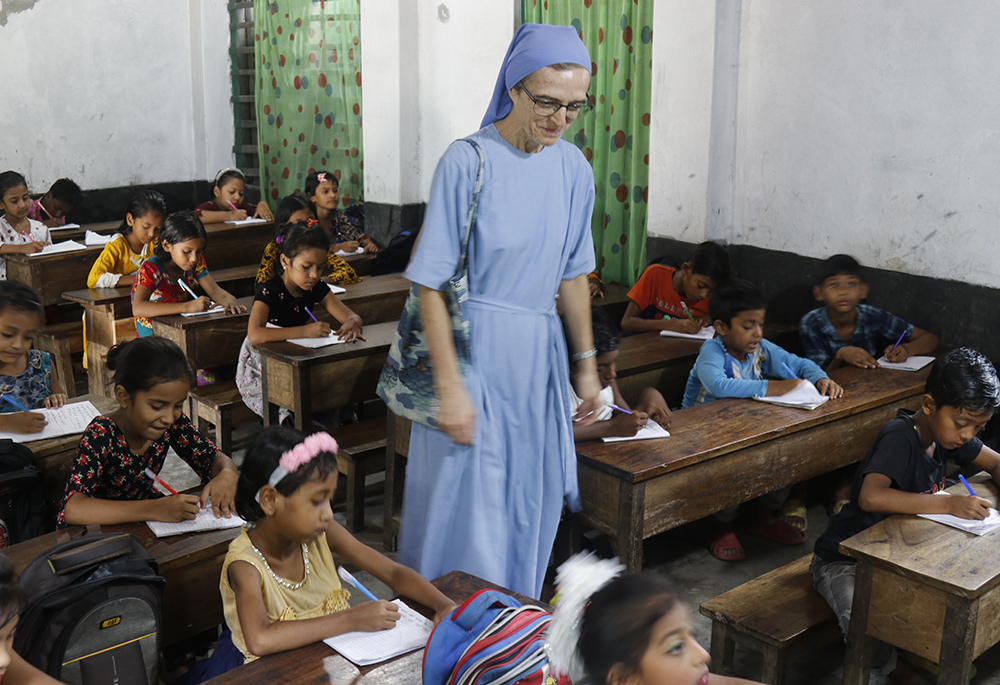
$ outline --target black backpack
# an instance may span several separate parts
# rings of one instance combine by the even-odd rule
[[[404,272],[411,257],[420,228],[410,231],[402,231],[391,239],[388,245],[377,253],[371,270],[372,276]]]
[[[15,650],[30,663],[61,682],[74,685],[157,685],[163,579],[158,574],[158,565],[135,536],[123,532],[81,537],[58,545],[35,558],[21,575],[19,585],[27,597],[14,642]]]
[[[35,465],[35,457],[30,449],[9,439],[1,439],[0,444],[0,548],[36,537],[46,532],[46,496],[42,484],[42,476]]]

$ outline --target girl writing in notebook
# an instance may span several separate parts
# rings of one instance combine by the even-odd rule
[[[368,253],[378,252],[378,246],[349,220],[339,208],[339,180],[330,172],[313,172],[307,176],[305,184],[305,194],[314,205],[317,219],[330,236],[334,252],[354,253],[360,246]]]
[[[28,218],[31,200],[26,181],[22,175],[13,171],[0,172],[0,210],[4,211],[0,219],[0,279],[6,279],[6,260],[2,255],[14,253],[29,254],[40,252],[51,240],[49,228],[39,221]]]
[[[0,396],[0,431],[15,433],[38,433],[48,424],[41,413],[27,411],[39,407],[53,408],[64,406],[66,395],[60,380],[55,378],[49,353],[31,348],[38,329],[44,324],[44,313],[38,294],[28,286],[16,281],[0,281]]]
[[[134,194],[130,202],[125,216],[114,239],[107,243],[92,267],[87,282],[87,288],[109,288],[132,285],[135,274],[145,260],[153,256],[153,243],[167,215],[165,198],[160,193],[150,190],[142,190]]]
[[[324,338],[333,335],[348,342],[362,338],[362,319],[340,301],[320,278],[328,266],[329,238],[319,224],[283,224],[279,261],[282,272],[268,281],[258,285],[248,322],[248,331],[240,352],[236,380],[245,404],[259,415],[263,416],[261,389],[261,364],[259,354],[253,350],[252,345],[298,338]],[[341,325],[334,334],[330,325],[317,319],[316,312],[323,308]]]
[[[207,235],[201,221],[191,212],[184,211],[171,214],[163,223],[153,256],[145,261],[134,278],[132,290],[132,305],[138,336],[152,336],[151,318],[173,314],[202,312],[208,310],[213,302],[224,307],[227,313],[246,311],[232,295],[218,285],[211,276],[202,255],[207,241]],[[195,296],[195,290],[199,286],[207,295]]]
[[[392,628],[400,616],[397,603],[379,600],[348,608],[348,591],[341,586],[333,554],[373,575],[401,595],[415,600],[435,611],[435,623],[454,609],[455,604],[413,570],[392,561],[357,540],[334,520],[331,504],[338,478],[336,441],[323,431],[307,437],[292,429],[272,427],[261,433],[248,451],[241,471],[236,498],[237,512],[250,524],[230,545],[219,580],[227,628],[211,658],[196,668],[188,682],[200,682],[267,654],[298,648],[336,635],[356,631],[372,632]]]
[[[216,516],[232,516],[238,472],[233,461],[202,435],[182,411],[183,404],[195,382],[194,370],[178,345],[161,337],[137,338],[115,346],[108,352],[107,365],[114,373],[114,395],[120,407],[110,414],[93,419],[82,436],[67,484],[57,522],[60,527],[75,524],[111,524],[150,520],[176,522],[192,519],[210,502]],[[170,447],[199,475],[204,486],[200,496],[181,494],[161,496],[147,472],[159,474]]]
[[[267,202],[263,199],[256,205],[244,202],[246,183],[245,175],[237,168],[225,168],[218,172],[213,185],[214,199],[203,203],[194,209],[194,213],[206,224],[230,221],[241,221],[251,217],[272,221],[273,216]]]

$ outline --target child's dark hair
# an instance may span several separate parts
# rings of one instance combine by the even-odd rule
[[[279,426],[268,428],[259,434],[247,452],[240,469],[235,500],[237,512],[247,522],[257,521],[266,516],[256,498],[261,488],[267,484],[282,455],[304,441],[307,436],[300,431]],[[337,470],[336,453],[322,451],[310,461],[284,477],[274,487],[283,496],[290,496],[304,484],[311,481],[324,479]]]
[[[172,341],[158,337],[143,337],[116,344],[107,352],[107,366],[114,374],[114,386],[120,386],[130,395],[149,390],[157,384],[186,379],[193,388],[196,384],[196,376],[190,362],[181,349]]]
[[[53,198],[63,203],[72,207],[76,207],[80,200],[82,193],[81,188],[72,180],[68,178],[60,178],[51,185],[49,192]]]
[[[126,211],[136,220],[149,213],[159,214],[162,218],[167,216],[167,206],[163,195],[156,191],[150,190],[142,190],[135,193],[132,197]],[[127,219],[123,220],[117,231],[124,235],[131,233],[132,227],[128,224]]]
[[[302,251],[308,249],[319,249],[328,253],[331,244],[329,235],[321,225],[315,222],[308,224],[304,222],[282,224],[279,228],[279,236],[276,240],[279,244],[280,253],[291,260]]]
[[[296,191],[282,199],[279,203],[274,214],[275,218],[275,223],[280,229],[282,225],[288,223],[293,215],[297,212],[303,210],[314,212],[312,205],[304,194]]]
[[[598,356],[618,350],[620,341],[620,333],[617,327],[601,306],[592,305],[591,310],[593,341]]]
[[[224,168],[217,173],[214,183],[214,187],[222,189],[227,183],[227,182],[233,179],[237,179],[246,182],[246,178],[242,171],[236,168]]]
[[[320,172],[313,172],[308,175],[305,182],[305,196],[312,197],[321,183],[328,181],[332,182],[335,186],[339,188],[339,182],[334,173],[322,171]]]
[[[653,573],[640,573],[616,578],[593,595],[583,614],[578,645],[587,677],[586,682],[595,685],[605,685],[613,668],[620,663],[618,679],[624,680],[638,671],[643,657],[652,639],[652,629],[659,620],[679,605],[683,605],[684,599],[674,585],[664,577]]]
[[[994,409],[1000,405],[1000,380],[992,363],[981,353],[970,348],[962,347],[951,351],[936,361],[929,374],[925,387],[925,392],[931,395],[937,407],[949,406],[974,412]]]
[[[6,554],[0,552],[0,628],[6,626],[17,617],[24,603],[24,595],[15,580],[15,573],[14,566]]]
[[[185,242],[193,239],[200,238],[207,243],[207,234],[201,220],[192,212],[188,210],[172,213],[166,217],[160,230],[159,239],[155,249],[155,255],[163,259],[170,259],[164,248],[164,243],[176,244]]]
[[[12,280],[0,281],[0,313],[9,309],[15,309],[21,311],[34,313],[44,317],[44,309],[38,294],[34,289],[18,281]]]
[[[0,173],[0,198],[7,194],[8,191],[19,186],[27,186],[25,177],[19,173],[11,170]]]
[[[687,261],[690,265],[692,273],[698,274],[710,278],[716,286],[729,278],[731,274],[730,259],[728,252],[723,246],[711,241],[705,241],[694,248]]]
[[[737,278],[731,278],[712,288],[709,303],[709,316],[712,322],[720,320],[730,327],[732,319],[744,311],[766,309],[766,303],[760,290],[753,284],[743,279]]]
[[[838,254],[825,259],[817,272],[818,278],[816,284],[822,286],[826,279],[842,275],[854,276],[865,282],[863,270],[858,261],[850,255],[842,254]]]

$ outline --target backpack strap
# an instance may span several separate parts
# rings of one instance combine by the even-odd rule
[[[451,619],[453,623],[465,631],[469,631],[484,613],[498,603],[506,607],[517,608],[522,606],[517,600],[501,592],[485,589],[477,592],[464,603],[460,608],[456,610]]]

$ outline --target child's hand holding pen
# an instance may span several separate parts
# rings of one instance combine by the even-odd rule
[[[241,221],[247,218],[247,211],[237,208],[232,202],[227,200],[227,204],[233,209],[230,213],[230,220]]]
[[[317,320],[305,326],[305,337],[310,338],[322,338],[330,336],[332,329],[329,323]]]
[[[196,313],[206,311],[212,306],[211,301],[208,297],[204,296],[197,297],[193,300],[185,303],[185,312],[192,313]]]
[[[645,412],[635,411],[618,413],[612,418],[609,421],[613,436],[627,437],[631,437],[637,434],[646,424],[648,420],[648,416]]]
[[[10,432],[30,434],[42,432],[48,423],[43,414],[36,412],[31,412],[19,402],[8,395],[2,394],[0,399],[14,407],[18,412],[5,415],[5,428]]]
[[[978,496],[972,488],[964,475],[960,474],[957,476],[961,482],[969,493],[969,497],[962,495],[949,497],[948,507],[951,514],[965,519],[972,519],[981,520],[988,517],[992,503]],[[950,500],[958,500],[953,502]]]

